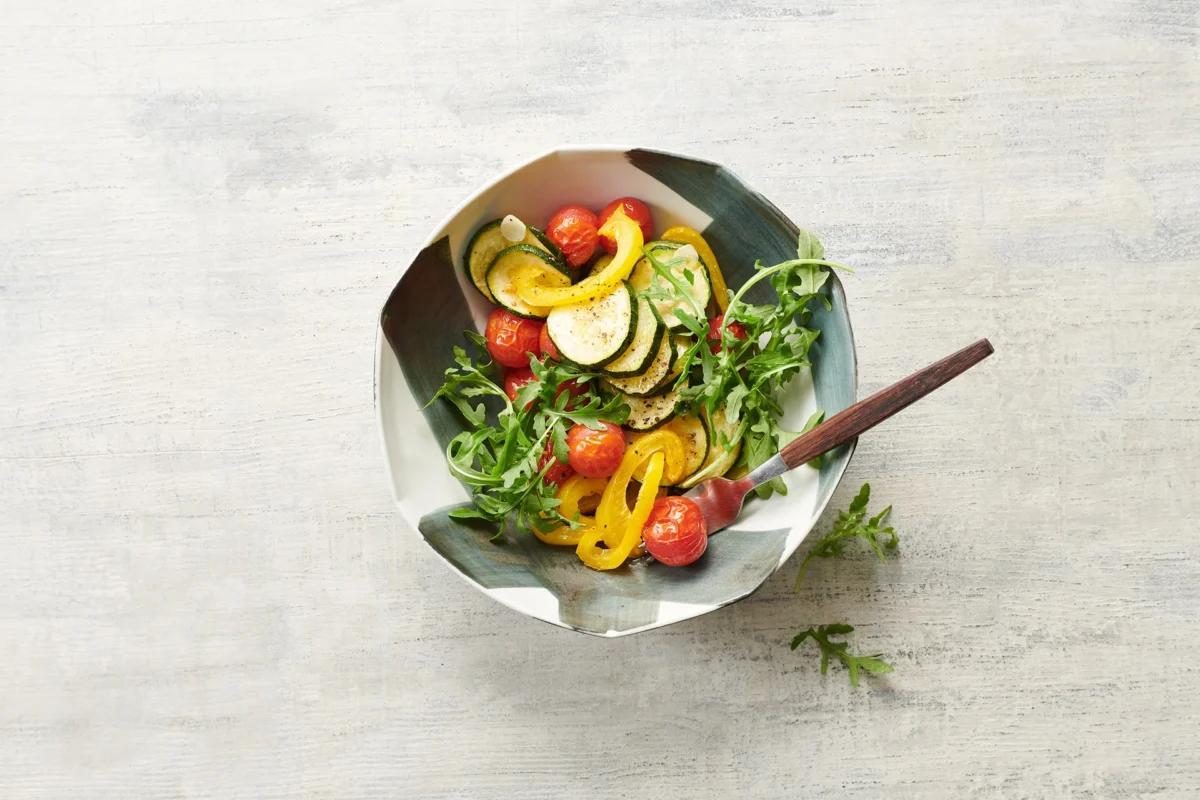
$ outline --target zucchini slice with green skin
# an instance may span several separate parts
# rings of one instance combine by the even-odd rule
[[[621,398],[630,406],[630,414],[625,424],[630,429],[636,431],[646,431],[651,430],[669,421],[674,415],[679,402],[678,392],[673,391],[650,397],[637,397],[625,395]]]
[[[608,377],[604,379],[609,385],[624,394],[636,397],[644,397],[653,395],[671,371],[676,359],[677,352],[671,337],[663,337],[657,350],[647,369],[638,375],[621,378]]]
[[[570,278],[559,269],[548,252],[537,246],[525,244],[516,244],[502,250],[496,255],[486,273],[486,286],[496,304],[517,315],[533,318],[544,318],[551,309],[526,304],[517,294],[513,280],[517,270],[527,268],[540,269],[553,286],[570,286]]]
[[[587,277],[600,273],[611,261],[613,257],[612,254],[605,253],[601,253],[592,262],[588,269]]]
[[[546,318],[547,333],[563,358],[583,367],[595,367],[605,364],[620,355],[630,343],[634,336],[640,311],[633,292],[627,283],[623,282],[606,294],[580,303],[553,307]]]
[[[682,372],[684,363],[683,356],[691,345],[692,340],[688,337],[678,334],[674,334],[669,337],[675,349],[675,359],[667,375],[663,377],[659,384],[648,394],[661,394],[674,385]]]
[[[705,416],[709,442],[708,451],[700,468],[683,480],[679,485],[683,488],[690,488],[707,479],[724,475],[735,463],[739,457],[742,444],[740,438],[731,442],[730,449],[726,450],[721,443],[723,437],[729,441],[736,435],[738,426],[727,421],[722,410],[718,409],[710,415]]]
[[[567,268],[565,257],[560,248],[549,238],[545,232],[529,225],[527,229],[526,243],[533,243],[528,241],[530,233],[538,244],[548,251],[555,259],[558,263],[559,267],[565,271]]]
[[[512,242],[503,236],[500,229],[501,219],[495,219],[485,224],[475,231],[468,243],[464,253],[463,267],[474,286],[491,302],[495,303],[496,299],[487,286],[486,275],[494,259],[499,252],[518,243]],[[565,273],[565,262],[555,246],[539,231],[527,226],[525,236],[519,244],[526,244],[543,250],[551,255],[556,267]]]
[[[637,317],[632,339],[624,350],[604,366],[604,372],[611,377],[628,377],[641,374],[646,370],[657,351],[662,339],[666,334],[666,327],[648,300],[639,296],[636,301],[637,305]]]
[[[695,260],[673,263],[675,251],[684,245],[677,242],[659,240],[646,245],[646,250],[659,261],[668,265],[671,272],[682,283],[690,288],[686,297],[679,296],[677,288],[657,273],[648,256],[643,257],[634,267],[629,278],[635,290],[642,292],[650,288],[664,289],[673,296],[667,298],[655,298],[650,300],[669,328],[676,329],[683,327],[683,323],[674,312],[682,310],[702,318],[711,298],[712,290],[707,266],[698,255]],[[691,280],[687,280],[690,272]]]

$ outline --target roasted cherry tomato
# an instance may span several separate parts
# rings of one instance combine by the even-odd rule
[[[544,476],[543,481],[561,487],[564,482],[573,475],[574,471],[571,466],[560,461],[554,456],[552,442],[547,440],[546,446],[538,462],[539,472],[547,463],[554,462]]]
[[[560,361],[562,357],[548,334],[548,329],[544,324],[539,336],[539,349],[542,355],[556,361]]]
[[[539,338],[544,325],[540,322],[523,318],[511,313],[504,309],[496,308],[489,316],[485,331],[486,346],[488,351],[499,364],[509,367],[527,367],[529,363],[529,356],[539,354]]]
[[[569,205],[558,210],[550,217],[545,233],[562,251],[569,267],[577,269],[587,263],[597,248],[599,223],[594,212],[580,205]]]
[[[682,496],[661,497],[655,501],[642,533],[643,541],[647,551],[658,561],[669,566],[683,566],[693,563],[703,555],[707,546],[707,527],[700,509],[694,501]]]
[[[595,429],[583,424],[576,424],[567,433],[570,466],[578,473],[590,478],[602,478],[611,476],[620,464],[626,448],[625,438],[621,428],[613,423],[601,422],[602,429]]]
[[[721,327],[723,323],[724,314],[719,314],[709,320],[709,330],[707,336],[712,352],[719,353],[722,348],[722,338]],[[738,322],[730,322],[726,329],[734,338],[743,340],[747,338],[747,332],[744,326]]]
[[[653,237],[653,223],[651,211],[643,201],[632,197],[624,197],[613,201],[602,210],[598,219],[598,226],[602,226],[619,206],[623,206],[627,216],[638,224],[642,231],[645,242],[650,242]],[[610,254],[616,252],[617,246],[615,241],[607,237],[600,237],[599,244]]]
[[[531,369],[526,367],[507,370],[504,379],[504,389],[509,399],[515,401],[519,389],[526,385],[535,381],[536,379]],[[532,403],[526,405],[527,409]]]

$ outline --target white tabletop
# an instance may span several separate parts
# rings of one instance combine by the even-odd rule
[[[1200,790],[1200,531],[1200,233],[1200,10],[1193,0],[1086,3],[825,2],[797,11],[773,0],[564,4],[327,2],[39,2],[5,2],[0,37],[0,615],[0,795],[6,798],[169,797],[649,798],[1192,797]],[[724,162],[824,241],[829,255],[858,267],[846,280],[865,394],[983,334],[996,343],[996,357],[863,439],[834,505],[843,507],[863,480],[894,507],[902,555],[882,566],[862,555],[816,564],[802,592],[791,592],[794,562],[749,600],[697,620],[615,642],[589,638],[517,616],[458,581],[393,511],[375,427],[370,378],[378,310],[406,259],[448,209],[496,171],[557,144],[601,141],[661,147]],[[853,690],[840,670],[821,678],[815,653],[787,650],[797,629],[834,620],[856,624],[855,649],[887,653],[896,673]]]

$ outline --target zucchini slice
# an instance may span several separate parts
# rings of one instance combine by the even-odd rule
[[[673,275],[690,288],[686,297],[679,295],[675,285],[667,281],[656,272],[648,256],[640,259],[633,269],[629,279],[635,290],[642,292],[653,286],[657,289],[665,289],[674,296],[668,298],[656,298],[651,301],[669,328],[676,329],[684,326],[674,312],[679,309],[703,318],[711,296],[711,286],[707,266],[698,255],[694,260],[675,259],[675,251],[684,245],[677,242],[661,240],[646,245],[646,250],[659,261],[667,265]]]
[[[520,316],[540,318],[548,315],[550,309],[526,304],[517,294],[513,280],[517,271],[525,269],[539,270],[545,281],[554,286],[569,286],[570,278],[559,269],[548,252],[537,246],[525,244],[516,244],[501,250],[494,258],[486,273],[486,286],[495,303]]]
[[[684,416],[676,416],[661,425],[660,429],[674,433],[680,437],[684,446],[685,461],[682,473],[684,478],[689,477],[702,466],[709,449],[709,438],[705,425],[699,417],[688,415]],[[631,435],[633,442],[639,437],[647,434],[638,432]],[[665,481],[663,485],[675,485]]]
[[[613,257],[612,254],[602,253],[594,259],[588,270],[587,277],[597,274],[602,271],[611,261]]]
[[[672,418],[679,402],[679,395],[675,390],[664,394],[645,398],[625,395],[622,399],[630,406],[630,414],[625,424],[630,429],[636,431],[645,431],[653,429],[666,422]]]
[[[621,378],[608,377],[604,379],[608,384],[622,393],[636,397],[652,396],[672,370],[676,357],[676,348],[670,337],[663,337],[655,354],[647,369],[637,375]]]
[[[488,288],[486,280],[487,272],[497,254],[501,251],[517,243],[510,241],[503,236],[500,230],[501,219],[495,219],[485,224],[475,231],[468,243],[464,253],[463,267],[475,287],[491,302],[495,303],[496,299]],[[555,246],[539,231],[527,225],[525,237],[519,244],[526,244],[543,250],[551,255],[557,267],[565,272],[565,262]]]
[[[729,442],[736,434],[738,426],[727,421],[722,410],[718,409],[710,415],[706,415],[705,420],[708,432],[709,445],[707,453],[700,467],[680,483],[681,488],[690,488],[703,480],[724,475],[732,467],[739,457],[741,448],[741,439]],[[722,436],[731,446],[727,451],[722,444]]]
[[[561,250],[548,236],[544,231],[531,226],[527,227],[526,243],[536,244],[540,246],[552,255],[558,264],[559,268],[565,271],[567,268],[565,257]],[[531,235],[535,241],[530,242]]]
[[[675,359],[668,373],[648,394],[659,394],[673,386],[681,373],[684,365],[683,356],[691,344],[691,338],[676,334],[669,337],[675,350]]]
[[[628,377],[640,374],[646,370],[657,351],[662,339],[666,334],[666,327],[649,301],[643,297],[637,297],[637,317],[632,339],[626,348],[604,367],[604,371],[611,377]]]
[[[546,320],[547,333],[562,357],[583,367],[596,367],[611,361],[623,352],[634,336],[640,311],[633,292],[627,283],[623,282],[608,293],[584,302],[551,308]]]

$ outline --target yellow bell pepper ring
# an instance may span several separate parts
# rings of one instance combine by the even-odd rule
[[[617,243],[617,250],[610,262],[597,273],[572,286],[555,286],[543,277],[543,269],[531,266],[514,271],[513,283],[518,297],[529,305],[547,308],[583,302],[609,292],[630,274],[637,261],[641,258],[644,241],[640,226],[626,215],[623,208],[618,208],[600,228],[599,233],[604,236],[611,236]]]
[[[577,547],[577,555],[585,565],[598,570],[610,570],[620,566],[640,544],[642,529],[648,519],[657,496],[657,490],[664,470],[664,457],[661,452],[654,452],[649,458],[645,479],[640,488],[634,508],[623,525],[621,538],[614,547],[602,548],[598,546],[603,534],[598,526],[584,533]]]
[[[675,226],[665,231],[662,236],[663,239],[692,245],[708,268],[713,296],[721,313],[726,311],[729,299],[729,291],[715,256],[710,246],[700,233],[693,229],[685,226]]]
[[[639,442],[649,437],[654,437],[655,446],[661,447],[665,458],[664,476],[663,480],[668,484],[675,485],[685,478],[686,458],[685,448],[683,440],[677,433],[669,430],[662,430],[646,433],[635,433],[632,438],[633,443]],[[645,468],[644,464],[634,471],[633,478],[640,481],[644,478]]]
[[[608,483],[608,478],[589,478],[576,474],[566,480],[556,494],[560,502],[558,512],[567,519],[575,519],[578,514],[579,527],[561,525],[549,531],[540,531],[534,526],[533,532],[543,543],[560,546],[577,546],[584,532],[595,526],[595,517],[579,513],[581,503],[585,498],[601,496]]]

